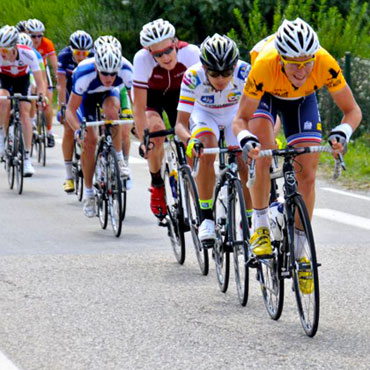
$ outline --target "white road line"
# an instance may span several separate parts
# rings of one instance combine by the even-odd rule
[[[341,190],[335,189],[330,188],[322,187],[323,190],[339,194],[347,196],[350,196],[355,198],[364,200],[369,201],[370,201],[370,197],[349,192]]]
[[[370,219],[338,211],[330,209],[323,209],[317,208],[319,209],[314,209],[314,215],[321,218],[336,222],[368,230],[370,230]]]
[[[0,369],[3,370],[21,370],[13,364],[0,350]]]

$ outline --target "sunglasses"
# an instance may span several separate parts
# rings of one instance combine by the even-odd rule
[[[222,71],[217,71],[209,69],[207,69],[207,73],[210,77],[215,78],[219,77],[221,74],[221,76],[226,78],[231,76],[233,74],[234,70],[234,68],[233,68]]]
[[[89,51],[88,50],[84,50],[72,49],[73,55],[75,56],[82,57],[86,58],[89,54]]]
[[[6,54],[10,52],[10,51],[14,49],[14,47],[10,48],[0,48],[0,52],[4,54]]]
[[[173,51],[175,47],[175,43],[172,43],[170,46],[164,49],[156,51],[151,51],[151,55],[155,58],[159,58],[163,56],[164,55],[168,55]]]
[[[117,75],[117,72],[110,72],[112,73],[108,72],[103,72],[99,71],[101,75],[106,76],[112,76],[112,77]]]
[[[304,61],[292,61],[284,59],[284,57],[280,55],[280,58],[284,65],[285,68],[288,65],[293,65],[299,69],[306,68],[310,68],[313,64],[315,60],[315,56],[311,58]]]
[[[31,34],[30,37],[33,38],[42,38],[43,36],[43,34],[37,34],[39,35],[33,34]]]

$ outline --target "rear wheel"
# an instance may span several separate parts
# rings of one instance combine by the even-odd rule
[[[95,191],[96,204],[97,210],[97,215],[102,229],[106,229],[108,221],[108,202],[106,193],[107,175],[107,169],[104,162],[101,152],[98,151],[96,158],[95,166],[94,181],[93,180]]]
[[[313,337],[317,332],[319,320],[319,281],[315,247],[312,229],[306,206],[302,198],[299,194],[293,198],[293,207],[296,223],[296,230],[290,230],[290,235],[294,235],[294,252],[292,253],[293,259],[293,268],[292,272],[294,284],[294,289],[301,323],[305,332],[309,337]]]
[[[14,137],[12,142],[9,141],[9,136],[7,136],[6,135],[4,147],[5,145],[5,167],[7,174],[8,182],[10,190],[11,189],[13,189],[15,180],[15,171],[13,158],[14,154]]]
[[[203,275],[207,275],[209,271],[209,263],[208,250],[202,246],[198,236],[198,232],[200,225],[200,212],[199,199],[196,185],[194,179],[191,174],[190,167],[184,167],[182,171],[183,171],[184,186],[186,207],[188,214],[188,218],[186,221],[191,233],[196,255],[200,270]]]
[[[227,246],[228,240],[226,220],[227,214],[227,197],[223,198],[222,192],[228,188],[222,189],[225,183],[221,183],[216,186],[215,195],[213,206],[213,212],[215,223],[216,240],[215,242],[213,251],[214,255],[216,271],[216,275],[221,292],[227,292],[229,282],[230,266],[230,254]]]
[[[118,163],[115,150],[112,147],[111,150],[107,157],[108,179],[107,187],[108,191],[108,209],[110,217],[112,228],[115,236],[118,237],[120,236],[122,228],[122,185]]]
[[[46,120],[44,112],[41,112],[40,115],[40,132],[39,136],[40,148],[41,156],[39,161],[41,161],[43,166],[47,165],[46,164],[46,150],[47,144],[46,125]]]
[[[13,158],[15,170],[15,175],[16,187],[18,194],[21,194],[23,190],[23,186],[24,164],[24,145],[21,124],[15,125],[14,136],[14,149],[15,157]]]

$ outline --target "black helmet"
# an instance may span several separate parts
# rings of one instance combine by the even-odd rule
[[[239,51],[235,42],[231,39],[225,35],[222,36],[216,33],[211,37],[207,37],[203,42],[200,47],[201,51],[200,58],[202,64],[212,70],[221,71],[232,68],[237,62],[239,57]]]

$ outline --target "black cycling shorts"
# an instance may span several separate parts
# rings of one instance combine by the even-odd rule
[[[19,93],[23,95],[28,95],[28,92],[30,84],[30,79],[29,74],[23,75],[18,77],[14,77],[0,73],[0,88],[3,89],[7,90],[12,95],[15,93]]]
[[[169,90],[165,93],[161,90],[147,89],[147,106],[146,110],[152,111],[156,111],[163,119],[163,111],[165,111],[168,117],[171,127],[175,127],[177,116],[177,108],[179,100],[180,91],[179,89],[173,90]]]

